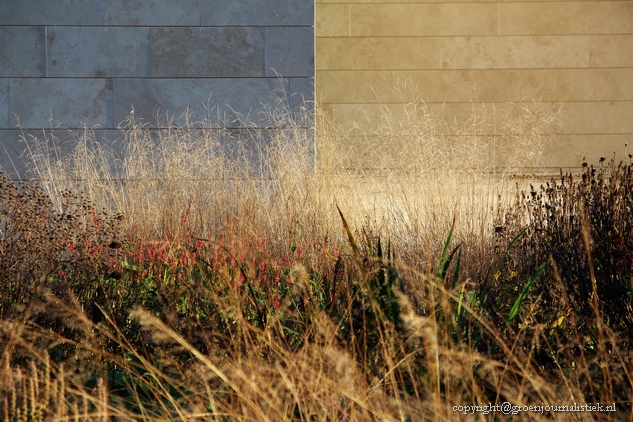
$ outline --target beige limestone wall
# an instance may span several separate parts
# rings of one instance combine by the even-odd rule
[[[536,100],[546,104],[564,102],[556,140],[547,153],[552,167],[575,167],[581,164],[583,156],[595,163],[601,155],[610,156],[615,150],[619,159],[624,158],[624,143],[629,142],[628,153],[633,152],[633,1],[542,1],[394,0],[316,0],[316,97],[324,110],[332,112],[339,122],[365,121],[364,115],[375,116],[378,102],[397,109],[402,98],[391,90],[394,79],[411,82],[420,98],[434,111],[449,119],[470,114],[474,91],[482,103],[503,108],[506,103]]]

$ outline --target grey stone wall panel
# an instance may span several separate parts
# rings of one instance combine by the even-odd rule
[[[176,2],[173,0],[108,0],[107,7],[108,25],[156,26],[200,26],[200,13],[199,0],[179,0]]]
[[[30,157],[29,150],[36,152],[39,143],[46,145],[59,154],[68,155],[72,153],[78,139],[83,135],[83,131],[47,129],[32,130],[2,129],[0,133],[0,165],[10,177],[18,176],[27,177],[32,180],[41,178],[37,172]],[[117,130],[97,129],[88,133],[89,139],[98,142],[100,146],[107,150],[113,150],[118,157],[122,156],[121,152],[123,144],[124,132]]]
[[[44,39],[45,27],[29,26],[5,26],[0,28],[0,77],[44,77],[46,69],[45,61],[46,53]]]
[[[313,26],[314,20],[314,2],[307,0],[278,0],[274,1],[252,0],[201,0],[200,4],[201,14],[201,25],[206,26]]]
[[[9,99],[9,87],[10,79],[0,79],[0,128],[10,128],[10,115],[11,115]]]
[[[290,78],[288,102],[292,111],[298,110],[300,106],[305,106],[308,110],[312,110],[314,105],[314,78]]]
[[[48,77],[142,77],[149,76],[149,27],[49,27],[47,33],[48,63]]]
[[[313,28],[307,27],[273,27],[269,28],[265,28],[265,75],[271,77],[276,75],[277,73],[284,77],[309,77],[314,75],[314,32]]]
[[[0,129],[0,166],[7,176],[11,177],[16,176],[26,175],[28,167],[25,155],[26,145],[22,140],[23,134],[21,130],[11,129]]]
[[[166,123],[165,114],[174,118],[173,124],[182,123],[181,116],[188,106],[192,121],[200,121],[208,117],[212,123],[224,124],[228,127],[239,127],[245,123],[238,121],[234,111],[242,115],[251,123],[256,122],[258,118],[256,112],[262,109],[262,104],[275,105],[284,97],[284,90],[275,78],[238,78],[170,79],[155,78],[151,79],[117,79],[113,80],[114,100],[114,115],[115,125],[123,122],[129,115],[133,107],[135,117],[143,119],[152,125]],[[157,123],[157,110],[161,116],[161,121]],[[218,112],[221,116],[218,123]]]
[[[20,126],[26,128],[79,128],[86,124],[90,126],[95,125],[106,127],[111,124],[108,120],[108,92],[111,88],[111,82],[106,79],[82,79],[50,78],[42,79],[20,78],[10,80],[10,89],[11,123],[12,127]]]
[[[254,77],[263,76],[263,52],[264,46],[263,31],[259,28],[174,28],[151,28],[151,77]]]
[[[294,126],[307,127],[314,127],[314,117],[312,113],[314,106],[314,78],[284,78],[284,95],[283,104],[284,114],[283,112],[284,119],[292,118],[292,122],[284,122],[283,125],[287,125],[291,123]]]
[[[106,0],[0,0],[0,25],[106,25]]]
[[[95,136],[100,143],[122,146],[125,142],[116,127],[125,121],[134,105],[136,115],[156,127],[154,133],[160,132],[160,125],[184,123],[183,113],[188,109],[191,123],[209,118],[203,125],[229,128],[231,132],[223,138],[227,146],[240,144],[239,133],[252,128],[286,123],[266,120],[258,113],[265,109],[274,112],[287,107],[295,112],[304,101],[313,99],[314,63],[314,3],[306,0],[149,0],[0,0],[0,142],[6,146],[5,152],[0,144],[0,165],[13,163],[22,175],[26,167],[18,161],[24,145],[19,142],[21,136],[54,136],[63,141],[76,137],[83,126],[96,127]],[[314,127],[313,121],[300,121],[307,126]]]

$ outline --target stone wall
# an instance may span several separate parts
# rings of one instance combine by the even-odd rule
[[[117,128],[131,113],[157,127],[164,125],[167,117],[175,117],[175,123],[188,106],[194,120],[207,117],[209,107],[216,106],[210,115],[215,119],[219,111],[224,125],[231,127],[244,126],[232,111],[252,117],[265,104],[274,107],[280,101],[293,108],[313,99],[314,79],[314,3],[308,0],[61,0],[1,0],[0,6],[0,164],[11,170],[11,159],[21,168],[18,157],[24,148],[19,136],[42,135],[42,128],[55,128],[52,133],[63,138],[87,125],[96,128],[97,137],[110,140],[122,136]],[[157,121],[159,112],[163,120]]]
[[[316,56],[317,102],[343,122],[366,122],[359,109],[371,117],[376,115],[376,101],[396,109],[401,98],[390,89],[395,76],[402,81],[411,81],[430,110],[449,119],[462,118],[470,113],[473,93],[477,92],[479,101],[502,109],[507,102],[530,102],[534,100],[546,103],[565,102],[556,141],[548,152],[552,167],[575,167],[581,164],[583,156],[595,164],[601,155],[610,156],[615,150],[619,159],[624,158],[624,143],[629,142],[628,153],[633,151],[633,1],[505,1],[483,0],[316,0]]]

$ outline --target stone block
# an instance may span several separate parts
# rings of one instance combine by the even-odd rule
[[[107,5],[107,9],[108,25],[135,26],[200,26],[200,15],[199,0],[180,0],[176,3],[172,0],[108,0]]]
[[[625,155],[625,143],[630,144],[627,148],[627,154],[632,152],[631,139],[630,135],[612,134],[590,134],[586,135],[563,135],[557,136],[556,142],[548,146],[545,155],[553,162],[564,167],[575,167],[575,172],[579,173],[584,159],[591,165],[598,167],[601,155],[605,157],[609,160],[613,157],[613,152],[615,151],[616,164],[623,160],[627,164],[629,161],[628,155]]]
[[[289,89],[288,87],[289,94],[288,103],[292,110],[296,110],[302,107],[312,110],[314,107],[315,95],[314,97],[315,79],[313,78],[291,78],[289,81]]]
[[[265,75],[269,77],[274,77],[277,75],[284,77],[310,77],[314,75],[314,30],[310,27],[275,27],[273,28],[265,28]]]
[[[234,168],[228,169],[227,176],[243,176],[245,171],[250,177],[259,178],[267,178],[272,176],[264,153],[271,144],[273,140],[270,132],[264,129],[251,129],[249,130],[231,130],[225,131],[220,137],[220,141],[222,146],[221,153],[225,160],[236,164]],[[273,131],[279,133],[279,129]]]
[[[319,103],[321,109],[331,120],[336,125],[341,125],[348,130],[347,134],[351,136],[369,134],[372,128],[372,122],[376,122],[380,121],[381,112],[379,104]],[[402,113],[400,112],[401,106],[390,104],[385,104],[384,107],[391,112],[394,119],[402,117]]]
[[[314,2],[307,0],[278,0],[272,1],[250,0],[218,0],[210,1],[206,0],[200,4],[202,26],[314,26]]]
[[[598,135],[603,134],[633,134],[633,101],[608,101],[602,102],[593,101],[589,102],[571,102],[564,105],[562,116],[564,120],[564,125],[562,129],[563,134],[585,135],[590,134]],[[607,154],[611,152],[607,150]]]
[[[499,35],[552,35],[559,34],[563,35],[582,34],[633,34],[633,1],[595,1],[593,2],[560,2],[538,3],[517,3],[503,2],[499,3]]]
[[[350,6],[346,4],[317,4],[315,7],[315,31],[317,37],[335,37],[350,36]]]
[[[316,67],[320,70],[343,70],[418,69],[438,69],[440,64],[441,39],[433,37],[375,37],[345,38],[341,37],[325,38],[316,38]]]
[[[61,157],[68,158],[75,150],[79,139],[84,138],[89,146],[94,143],[107,151],[112,150],[118,159],[122,156],[123,135],[122,131],[96,128],[88,131],[78,130],[49,129],[45,130],[18,130],[14,129],[0,130],[0,165],[10,177],[16,180],[40,180],[47,170],[42,167],[38,168],[33,156],[37,156],[47,152],[50,158]]]
[[[106,0],[66,0],[62,1],[40,0],[2,0],[0,3],[0,25],[107,25],[106,12]]]
[[[10,109],[9,94],[10,79],[4,79],[0,78],[0,129],[6,128],[10,128],[10,120],[11,113]]]
[[[116,125],[127,119],[133,107],[135,117],[143,119],[151,125],[162,124],[173,118],[173,124],[182,124],[184,120],[183,113],[188,110],[190,114],[190,121],[199,122],[205,119],[209,119],[218,126],[237,127],[256,124],[258,120],[257,112],[263,109],[262,103],[275,107],[284,96],[284,89],[276,78],[188,78],[172,79],[154,78],[152,79],[115,79],[113,83],[114,87],[114,119]],[[160,115],[158,123],[156,115]]]
[[[98,125],[105,128],[111,126],[111,112],[110,108],[111,92],[111,81],[104,79],[62,79],[58,78],[32,79],[11,79],[10,86],[11,125],[15,128],[18,124],[24,128],[81,128],[85,125]]]
[[[335,103],[366,104],[374,102],[388,103],[437,102],[468,102],[474,100],[477,93],[481,101],[515,101],[525,95],[539,94],[547,95],[555,90],[555,80],[539,79],[537,73],[528,74],[524,72],[511,70],[506,71],[466,70],[461,71],[451,70],[391,71],[358,71],[317,71],[317,97],[321,103]]]
[[[443,69],[510,69],[541,68],[587,68],[589,63],[589,41],[587,37],[571,36],[503,36],[499,37],[448,37],[442,40],[441,65]]]
[[[633,101],[575,101],[565,103],[557,117],[557,121],[563,124],[556,131],[557,136],[570,135],[597,135],[596,140],[601,134],[622,135],[630,135],[633,131],[633,120],[629,118],[633,113]],[[452,119],[451,116],[456,116],[458,122],[465,122],[468,116],[472,114],[472,104],[460,103],[441,104],[435,103],[431,108],[438,115],[449,118],[449,123]],[[495,109],[498,117],[496,121],[500,123],[504,120],[498,111],[508,109],[508,104],[500,103],[485,103],[487,116],[491,116]],[[546,108],[561,104],[544,102],[539,105]],[[392,106],[397,110],[399,106]],[[528,101],[527,106],[531,107]]]
[[[549,77],[556,82],[556,91],[559,97],[567,101],[580,101],[584,102],[591,101],[633,101],[633,68],[612,68],[608,69],[562,69],[554,71],[549,75],[543,75],[543,77]]]
[[[0,132],[0,165],[7,175],[14,180],[36,180],[41,178],[38,174],[38,169],[33,158],[34,155],[39,155],[42,150],[46,149],[52,154],[63,154],[67,156],[72,150],[67,142],[72,138],[67,131],[2,129]],[[39,168],[40,173],[44,173],[45,169]]]
[[[318,98],[324,103],[370,103],[374,101],[390,103],[422,101],[429,102],[467,102],[475,100],[475,94],[480,102],[516,102],[522,99],[548,101],[633,101],[633,69],[627,68],[615,69],[517,69],[495,70],[433,70],[409,71],[317,71],[317,80]]]
[[[499,102],[495,103],[476,103],[464,102],[444,103],[440,102],[420,104],[416,107],[417,118],[410,106],[405,108],[403,103],[344,104],[340,103],[322,104],[323,111],[332,118],[334,123],[341,124],[349,130],[349,134],[363,136],[371,133],[371,130],[376,130],[383,117],[395,122],[416,119],[421,123],[425,122],[436,127],[441,131],[445,130],[443,120],[449,127],[464,129],[472,127],[474,115],[478,119],[486,115],[491,121],[496,114],[496,121],[500,123],[504,120],[504,114],[511,111],[518,117],[523,106],[533,109],[533,102],[527,101],[523,103],[511,104]],[[538,104],[546,113],[549,109],[553,112],[560,103],[543,103]],[[567,123],[563,116],[559,116],[557,120]],[[565,104],[564,109],[569,105]]]
[[[140,77],[149,76],[149,28],[119,27],[49,27],[47,31],[48,65],[48,77]]]
[[[460,4],[449,3],[441,4],[406,4],[354,4],[350,6],[350,36],[460,36],[497,35],[497,5],[484,3]]]
[[[601,35],[589,37],[589,50],[590,48],[589,63],[590,67],[633,67],[633,34],[631,35]]]
[[[314,128],[314,78],[289,78],[281,80],[284,84],[284,96],[275,109],[279,115],[278,120],[283,120],[282,125],[278,122],[272,122],[267,126],[273,126],[277,127],[285,125],[288,123],[294,126],[309,128]]]
[[[0,168],[6,176],[13,180],[25,179],[27,175],[27,170],[30,166],[28,165],[29,161],[26,155],[26,145],[23,140],[23,135],[22,131],[14,129],[0,129]]]
[[[0,28],[0,77],[41,77],[45,76],[45,56],[46,58],[44,28],[33,26],[5,26]]]
[[[151,77],[252,77],[263,76],[264,66],[264,38],[263,29],[234,27],[222,28],[174,28],[151,28]]]

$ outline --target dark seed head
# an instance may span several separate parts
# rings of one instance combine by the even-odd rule
[[[123,277],[123,273],[119,271],[115,271],[111,273],[110,272],[109,277],[110,279],[119,280],[121,280]]]

